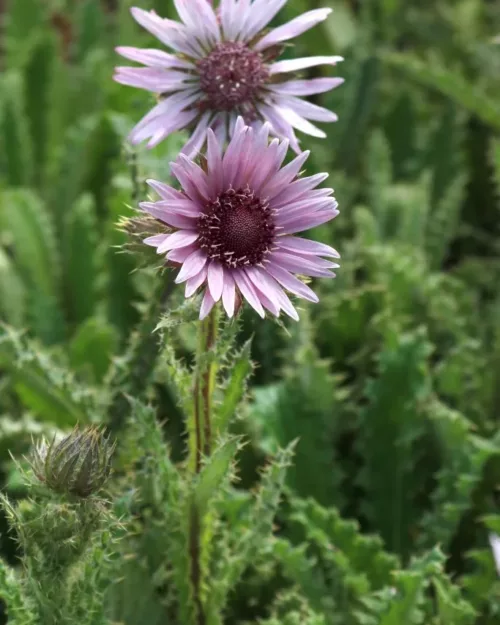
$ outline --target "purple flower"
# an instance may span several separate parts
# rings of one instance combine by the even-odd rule
[[[326,92],[341,84],[342,78],[295,79],[293,72],[320,65],[334,65],[343,59],[338,56],[321,56],[275,61],[281,50],[281,44],[299,35],[325,19],[332,10],[327,8],[312,10],[264,34],[263,30],[288,0],[221,0],[216,12],[207,0],[173,0],[183,23],[159,17],[155,12],[132,8],[132,14],[136,21],[172,50],[174,54],[155,49],[118,47],[117,52],[128,59],[141,63],[146,67],[118,67],[114,78],[117,82],[153,92],[159,95],[159,102],[133,129],[129,139],[136,144],[148,139],[148,147],[155,146],[173,132],[186,128],[194,132],[182,152],[190,155],[196,153],[205,142],[208,128],[222,141],[231,136],[238,116],[243,116],[245,123],[258,127],[264,121],[270,122],[273,134],[280,138],[287,138],[295,152],[301,152],[294,129],[324,139],[325,133],[309,121],[334,122],[338,117],[329,110],[306,101],[300,97]]]
[[[315,303],[319,300],[311,289],[293,274],[332,278],[338,265],[321,257],[339,258],[339,254],[330,246],[293,235],[329,221],[339,213],[332,189],[316,189],[328,174],[319,174],[302,178],[299,173],[310,152],[303,152],[287,165],[282,166],[288,149],[288,140],[273,139],[269,144],[270,125],[266,122],[258,129],[246,126],[240,116],[235,125],[234,134],[225,152],[212,130],[208,129],[206,163],[204,170],[183,154],[170,168],[182,187],[182,192],[155,180],[147,181],[160,197],[160,201],[140,203],[142,209],[171,227],[172,232],[147,237],[143,242],[154,247],[170,261],[182,265],[175,283],[186,283],[185,294],[189,298],[199,289],[205,289],[199,318],[204,318],[220,299],[229,317],[234,314],[236,303],[241,295],[263,318],[265,308],[277,317],[282,310],[295,320],[299,317],[285,291]]]

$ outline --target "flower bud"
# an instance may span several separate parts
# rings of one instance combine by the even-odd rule
[[[111,469],[111,457],[114,450],[114,444],[110,444],[109,439],[105,437],[102,430],[96,427],[86,427],[81,431],[77,425],[71,433],[58,442],[55,438],[49,443],[44,439],[36,445],[31,458],[31,466],[37,478],[51,489],[57,492],[69,494],[84,498],[98,492],[109,476]]]

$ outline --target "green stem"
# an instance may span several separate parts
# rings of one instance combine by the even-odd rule
[[[190,444],[188,467],[195,475],[200,472],[203,456],[209,456],[212,450],[213,436],[212,416],[213,400],[217,374],[217,363],[210,353],[216,343],[218,324],[218,311],[216,305],[208,317],[199,324],[194,387],[194,406],[192,419],[188,425]],[[194,500],[191,505],[190,516],[189,546],[190,566],[190,574],[196,613],[197,625],[205,625],[206,621],[201,593],[201,582],[203,574],[201,567],[201,539],[203,531],[203,522]]]
[[[214,346],[216,341],[218,325],[218,310],[215,306],[208,317],[199,324],[198,343],[196,361],[194,392],[194,408],[193,423],[189,426],[190,436],[190,460],[189,465],[194,473],[200,473],[202,456],[209,456],[212,450],[213,436],[212,418],[213,396],[215,388],[217,372],[217,363],[210,357],[209,352]]]

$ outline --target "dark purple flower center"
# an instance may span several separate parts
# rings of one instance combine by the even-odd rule
[[[273,245],[275,228],[272,217],[272,212],[268,203],[256,197],[250,189],[246,187],[237,190],[231,189],[219,195],[217,199],[208,204],[198,220],[199,242],[200,248],[206,251],[207,255],[213,260],[217,260],[227,267],[235,267],[255,265],[261,263],[265,255]]]
[[[197,62],[197,67],[200,78],[200,85],[206,96],[203,106],[220,111],[230,111],[237,108],[241,112],[251,112],[254,108],[254,101],[260,89],[269,77],[269,72],[263,61],[261,54],[248,48],[246,44],[239,42],[223,42],[217,44],[208,56]]]

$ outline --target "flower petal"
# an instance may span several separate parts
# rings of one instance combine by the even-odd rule
[[[266,266],[266,271],[272,275],[281,285],[289,291],[302,298],[312,302],[316,303],[320,300],[311,289],[288,271],[270,262]]]
[[[232,273],[237,286],[242,295],[257,313],[263,318],[266,316],[257,293],[249,279],[242,270],[236,268]]]
[[[276,85],[269,85],[268,88],[276,93],[301,96],[308,95],[312,95],[326,92],[336,88],[344,82],[343,78],[336,77],[334,78],[318,78],[302,80],[295,80],[279,83]]]
[[[200,272],[191,278],[186,281],[185,296],[187,298],[191,297],[196,291],[204,282],[206,278],[207,274],[207,270],[206,265]]]
[[[182,59],[175,55],[167,53],[161,50],[153,49],[143,49],[125,46],[115,47],[115,51],[123,57],[133,61],[138,62],[150,67],[154,67],[166,69],[179,68],[191,70],[195,69],[195,65],[187,60]]]
[[[280,107],[285,107],[291,109],[306,119],[310,119],[315,121],[330,122],[335,122],[338,120],[338,116],[331,111],[323,107],[314,104],[298,97],[292,96],[288,96],[281,98],[277,98],[277,102]]]
[[[333,248],[323,243],[303,238],[292,236],[279,237],[276,243],[277,243],[280,249],[287,250],[293,252],[298,252],[303,255],[308,255],[329,256],[335,258],[340,258],[340,254]]]
[[[180,230],[170,235],[158,248],[157,251],[159,254],[164,253],[170,250],[185,247],[192,244],[198,239],[199,235],[197,232]]]
[[[185,260],[181,269],[175,280],[175,283],[179,284],[194,276],[201,271],[207,262],[207,255],[201,250],[197,249]]]
[[[222,296],[222,300],[224,308],[227,314],[230,319],[234,315],[236,295],[235,288],[235,283],[230,271],[224,270],[224,279]]]
[[[159,246],[164,242],[166,238],[170,236],[169,234],[163,233],[165,234],[160,234],[151,236],[144,239],[143,238],[143,243],[150,246],[154,247],[158,247]]]
[[[199,318],[202,320],[206,318],[211,311],[215,303],[208,289],[206,289],[204,297],[202,301]]]
[[[309,11],[292,20],[287,23],[272,30],[268,33],[256,44],[255,49],[260,51],[279,42],[288,40],[301,34],[327,18],[333,9],[323,8]]]
[[[208,285],[211,295],[215,302],[219,301],[222,295],[223,290],[224,278],[224,271],[222,266],[220,263],[212,261],[208,267]]]
[[[269,66],[269,70],[270,74],[276,74],[300,71],[300,70],[321,65],[335,65],[339,62],[343,61],[343,57],[337,56],[312,56],[296,59],[284,60],[274,63]]]

